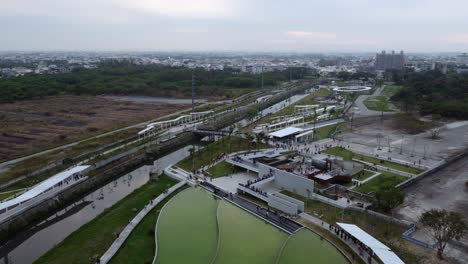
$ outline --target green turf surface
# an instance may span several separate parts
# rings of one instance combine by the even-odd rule
[[[207,173],[208,172],[213,178],[223,177],[232,174],[240,172],[245,171],[245,170],[231,164],[225,161],[223,161],[208,169]]]
[[[164,175],[159,181],[151,181],[139,188],[88,223],[84,225],[44,255],[38,259],[35,263],[42,264],[61,264],[65,263],[70,264],[80,264],[87,263],[94,264],[97,258],[103,254],[116,239],[116,234],[120,232],[136,214],[144,208],[148,201],[156,197],[169,187],[175,185],[176,181]]]
[[[348,263],[345,257],[331,244],[314,233],[307,229],[303,228],[291,236],[286,243],[278,260],[277,264],[307,264],[311,263],[324,264],[333,264]]]
[[[217,235],[216,213],[218,200],[209,193],[201,189],[191,188],[182,192],[171,200],[163,210],[158,221],[157,233],[158,249],[157,264],[172,263],[184,263],[203,264],[210,263],[215,255],[217,246]]]
[[[218,253],[215,263],[220,264],[236,264],[240,263],[259,264],[268,264],[275,263],[281,248],[288,235],[271,225],[225,201],[219,203],[218,212],[218,221],[220,228],[220,237]]]

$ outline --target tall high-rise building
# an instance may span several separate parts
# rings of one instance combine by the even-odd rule
[[[402,50],[399,54],[398,52],[398,54],[393,51],[392,52],[387,54],[384,50],[381,54],[377,53],[376,55],[375,64],[375,69],[378,70],[396,69],[401,70],[404,68],[405,62],[405,56]]]

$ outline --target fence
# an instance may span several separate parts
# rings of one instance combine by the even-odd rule
[[[413,226],[403,233],[402,236],[404,239],[422,247],[432,249],[434,248],[434,245],[432,245],[416,239],[410,236],[410,235],[416,231],[416,226],[413,225]]]

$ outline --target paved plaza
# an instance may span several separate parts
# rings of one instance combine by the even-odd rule
[[[218,178],[214,178],[210,183],[216,186],[224,191],[228,193],[236,193],[237,191],[237,186],[238,188],[240,182],[244,184],[249,180],[254,180],[259,177],[254,173],[240,172],[242,173],[238,173],[223,177]]]

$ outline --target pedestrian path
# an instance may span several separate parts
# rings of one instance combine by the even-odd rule
[[[334,232],[330,231],[329,232],[334,235],[347,245],[350,248],[366,263],[368,263],[368,259],[369,255],[368,253],[364,251],[360,251],[357,245],[358,244],[353,244],[351,240],[346,240],[339,236],[337,236]],[[332,230],[333,226],[332,226],[328,223],[314,216],[310,215],[306,213],[302,213],[298,215],[303,219],[318,226],[320,226],[324,228],[325,229]],[[372,262],[370,263],[380,263],[374,258],[372,258]],[[354,264],[354,260],[353,258],[353,262]]]
[[[166,191],[153,200],[142,209],[130,222],[122,231],[117,238],[109,248],[98,261],[99,264],[104,264],[108,263],[117,252],[126,240],[137,225],[143,220],[146,215],[162,201],[172,193],[177,190],[181,187],[187,183],[183,181],[171,187]]]

